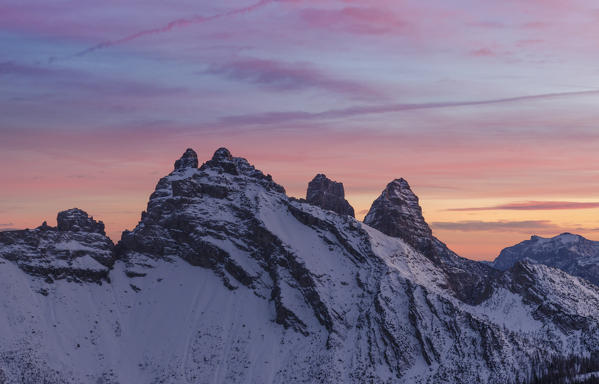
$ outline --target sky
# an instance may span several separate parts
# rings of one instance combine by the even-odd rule
[[[599,241],[599,6],[595,1],[523,0],[419,0],[335,1],[331,0],[227,1],[73,1],[3,0],[0,9],[0,230],[37,227],[44,220],[53,225],[58,211],[78,206],[104,222],[112,239],[118,241],[122,230],[134,228],[159,178],[172,170],[173,162],[190,146],[204,162],[222,145],[272,176],[293,196],[304,197],[308,181],[319,172],[345,184],[346,196],[361,219],[389,181],[404,176],[419,197],[424,214],[435,235],[464,257],[491,260],[503,249],[535,234],[546,237],[571,231]]]

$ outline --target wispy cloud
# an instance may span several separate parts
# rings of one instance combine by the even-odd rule
[[[471,51],[471,55],[474,56],[483,57],[487,57],[496,56],[496,52],[493,50],[489,48],[481,48]]]
[[[302,18],[310,28],[317,28],[361,34],[372,34],[376,35],[395,32],[406,27],[406,23],[398,19],[393,13],[381,8],[365,7],[346,7],[339,9],[324,9],[310,8],[302,10],[300,14]]]
[[[258,59],[239,59],[231,62],[211,65],[207,73],[262,86],[277,90],[297,90],[309,88],[317,88],[336,93],[364,97],[379,96],[379,93],[371,88],[356,82],[337,78],[319,70],[309,63],[287,63],[282,61]]]
[[[9,227],[15,225],[12,222],[10,223],[0,223],[0,228],[5,227]]]
[[[599,202],[582,202],[560,201],[530,201],[526,202],[517,202],[485,207],[469,207],[448,209],[448,211],[477,211],[500,210],[560,210],[583,209],[599,208]]]
[[[271,112],[259,114],[251,114],[226,116],[221,119],[222,123],[239,125],[250,124],[277,124],[289,121],[304,120],[312,120],[342,118],[373,114],[380,114],[416,110],[450,108],[487,105],[530,101],[548,99],[595,95],[599,95],[599,90],[581,91],[538,94],[495,99],[460,101],[456,102],[433,102],[421,103],[357,106],[339,109],[332,109],[320,112],[286,111],[288,112]]]
[[[137,81],[132,79],[118,79],[84,71],[75,69],[63,68],[45,68],[41,66],[9,61],[10,62],[0,62],[0,76],[5,75],[10,75],[27,79],[33,78],[39,82],[50,83],[59,86],[62,92],[69,89],[80,91],[84,90],[99,94],[108,93],[117,94],[140,95],[154,96],[159,95],[166,95],[170,96],[177,93],[183,93],[187,91],[184,87],[165,86],[161,86],[155,83]]]
[[[52,71],[48,69],[42,68],[37,66],[33,66],[29,65],[16,63],[11,61],[5,62],[0,62],[0,76],[5,75],[33,76],[46,75],[52,73]]]
[[[535,233],[541,231],[558,231],[562,229],[551,221],[545,220],[509,221],[478,221],[474,220],[472,221],[442,222],[435,222],[431,223],[431,226],[436,229],[468,232],[477,231],[513,232]]]
[[[261,0],[254,4],[249,6],[235,9],[222,13],[210,16],[204,16],[198,15],[188,18],[181,18],[173,20],[162,26],[154,28],[142,30],[122,37],[118,39],[104,41],[78,52],[70,57],[82,56],[92,52],[135,40],[145,36],[165,33],[173,30],[174,29],[207,22],[228,17],[251,12],[272,2],[274,0]],[[50,61],[53,61],[57,58],[51,58]]]

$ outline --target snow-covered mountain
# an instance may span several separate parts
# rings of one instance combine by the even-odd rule
[[[526,260],[530,262],[543,264],[560,269],[572,275],[581,277],[599,285],[599,242],[589,240],[579,235],[564,233],[551,238],[545,238],[537,236],[532,236],[530,240],[524,241],[514,246],[503,249],[498,257],[493,261],[492,266],[501,270],[505,270],[511,267],[517,262],[522,260]]]
[[[223,147],[199,168],[196,153],[189,149],[175,164],[175,170],[159,181],[135,230],[125,232],[113,251],[98,223],[79,210],[68,211],[66,225],[0,233],[0,383],[507,383],[525,380],[533,369],[561,357],[599,351],[599,287],[547,266],[522,262],[503,272],[460,257],[435,238],[424,220],[417,199],[404,179],[391,182],[373,205],[365,222],[285,195],[286,190],[242,158],[234,157]],[[77,271],[95,271],[101,265],[108,273],[89,280]],[[43,268],[22,267],[29,264],[47,266]]]

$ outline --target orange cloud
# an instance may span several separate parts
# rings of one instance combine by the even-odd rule
[[[586,209],[599,208],[599,202],[583,202],[561,201],[530,201],[526,202],[518,202],[485,207],[476,207],[454,208],[448,209],[448,211],[477,211],[500,210],[558,210],[581,209]]]

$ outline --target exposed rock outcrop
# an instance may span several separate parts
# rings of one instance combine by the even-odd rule
[[[325,209],[333,211],[341,215],[347,215],[353,217],[355,217],[354,209],[345,198],[344,188],[342,183],[332,181],[323,174],[317,174],[308,186],[306,198],[307,202]]]
[[[364,219],[364,223],[390,236],[401,238],[416,249],[423,252],[429,252],[432,248],[432,231],[424,219],[418,198],[412,191],[408,183],[404,178],[394,180],[388,184],[381,194],[373,203],[369,211]]]
[[[57,216],[57,229],[64,232],[68,231],[79,232],[98,233],[105,236],[105,229],[103,221],[96,221],[84,211],[78,208],[74,208],[65,211],[59,212]]]
[[[198,168],[198,160],[196,152],[192,148],[188,148],[184,153],[181,158],[176,161],[174,165],[174,170],[180,170],[188,168]]]
[[[39,228],[33,229],[0,232],[0,257],[14,262],[24,271],[30,274],[44,277],[49,281],[56,279],[67,279],[99,282],[104,279],[108,279],[108,273],[114,262],[113,250],[114,246],[111,240],[105,236],[104,225],[101,221],[96,221],[85,212],[76,208],[59,212],[57,218],[57,227],[48,226],[45,221]]]
[[[365,217],[364,223],[390,236],[400,238],[415,249],[435,262],[446,274],[448,284],[458,298],[470,304],[477,304],[488,298],[492,293],[493,288],[492,281],[496,273],[488,266],[459,256],[452,251],[442,242],[432,235],[432,231],[424,219],[418,198],[413,192],[405,179],[399,178],[389,183],[378,198],[373,203],[368,213]]]

